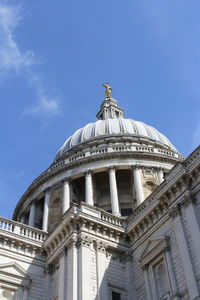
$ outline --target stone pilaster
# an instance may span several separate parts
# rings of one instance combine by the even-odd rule
[[[79,299],[78,296],[78,255],[77,242],[76,237],[72,237],[69,241],[68,245],[67,246],[67,257],[66,261],[67,265],[67,281],[66,295],[66,299],[75,300]]]
[[[191,300],[193,300],[200,299],[199,297],[200,297],[196,280],[192,263],[184,230],[184,228],[181,216],[181,207],[180,202],[179,204],[170,209],[169,213],[172,218],[174,225],[176,237],[177,240],[180,253],[185,277],[187,283],[188,291]]]
[[[97,286],[97,293],[98,299],[107,299],[108,295],[108,285],[106,273],[107,267],[106,250],[108,246],[105,242],[100,241],[96,240],[94,244],[94,247],[96,251],[96,268]]]
[[[63,248],[59,254],[59,262],[58,279],[58,300],[65,300],[66,288],[66,278],[65,274],[66,268],[66,252],[65,247],[64,250]]]

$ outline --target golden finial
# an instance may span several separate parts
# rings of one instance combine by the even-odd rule
[[[105,93],[106,97],[110,98],[112,94],[112,88],[109,83],[106,83],[102,85],[106,88],[106,89]]]

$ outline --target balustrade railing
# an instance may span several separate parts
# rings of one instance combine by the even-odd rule
[[[104,222],[105,221],[114,225],[120,226],[122,225],[122,221],[121,219],[110,214],[105,212],[102,212],[101,214],[101,218]]]
[[[23,237],[42,243],[46,238],[47,234],[40,230],[35,228],[33,228],[15,221],[0,217],[0,231],[6,232]]]

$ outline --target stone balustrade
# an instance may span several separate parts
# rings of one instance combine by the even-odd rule
[[[122,226],[122,222],[123,222],[121,218],[114,216],[112,214],[104,212],[101,213],[101,218],[102,220],[112,224],[112,225],[121,226]]]
[[[109,153],[115,153],[120,152],[128,153],[126,152],[137,153],[144,152],[157,154],[158,155],[162,155],[167,157],[171,157],[175,159],[183,159],[185,158],[178,153],[168,150],[163,149],[158,147],[149,147],[151,146],[141,147],[133,145],[125,146],[123,144],[120,146],[112,146],[102,147],[100,146],[93,150],[88,149],[84,151],[76,153],[77,154],[71,155],[70,155],[57,163],[54,164],[49,168],[38,176],[33,182],[33,184],[37,183],[40,179],[56,170],[61,169],[67,165],[69,169],[70,164],[80,160],[98,155]]]
[[[82,202],[79,206],[76,207],[77,211],[82,212],[86,214],[94,217],[113,225],[118,226],[122,226],[122,223],[125,221],[121,218],[113,215],[113,214],[106,212],[103,210],[99,208],[95,207],[88,206],[87,204]],[[76,213],[75,211],[74,209],[74,213]]]
[[[17,235],[19,237],[24,237],[32,241],[43,242],[46,238],[47,234],[46,234],[42,231],[38,229],[29,227],[29,226],[22,224],[18,222],[12,221],[12,220],[1,217],[0,218],[0,234],[3,234],[5,231],[8,238],[10,233],[12,237]]]

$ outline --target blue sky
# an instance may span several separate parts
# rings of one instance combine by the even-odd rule
[[[109,81],[113,88],[113,96],[125,110],[125,115],[153,126],[166,135],[181,153],[186,156],[200,143],[200,20],[199,15],[200,1],[170,0],[72,0],[49,1],[45,0],[0,1],[0,166],[0,215],[10,218],[18,200],[31,182],[52,163],[56,153],[67,137],[77,129],[89,122],[95,121],[95,116],[104,97],[102,83]]]

